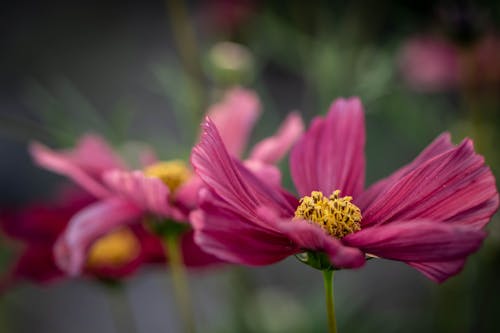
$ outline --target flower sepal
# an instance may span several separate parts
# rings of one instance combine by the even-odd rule
[[[146,218],[145,222],[149,229],[154,233],[162,238],[169,237],[174,237],[179,236],[185,233],[190,229],[190,225],[186,223],[180,223],[170,219]]]
[[[323,271],[327,271],[338,270],[338,268],[332,265],[326,253],[315,251],[307,251],[294,255],[299,261],[316,269]]]
[[[108,277],[97,277],[97,281],[98,281],[106,288],[113,291],[118,291],[122,289],[123,287],[123,282],[116,278]]]

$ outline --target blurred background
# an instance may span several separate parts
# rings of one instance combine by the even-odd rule
[[[53,147],[70,147],[80,135],[89,131],[102,134],[119,149],[127,142],[152,144],[164,157],[188,157],[204,110],[228,88],[237,85],[255,89],[262,100],[264,112],[252,136],[254,142],[272,132],[289,111],[299,110],[306,120],[326,112],[334,97],[360,95],[367,113],[367,179],[368,185],[408,162],[442,131],[451,131],[455,143],[468,135],[498,177],[500,173],[500,153],[496,145],[500,136],[500,1],[395,2],[205,0],[201,1],[14,1],[3,4],[0,13],[0,185],[0,208],[9,209],[47,200],[63,179],[35,167],[27,152],[27,143],[37,139]],[[470,258],[463,273],[438,286],[404,264],[379,260],[370,262],[362,269],[336,273],[336,305],[340,332],[500,332],[500,225],[496,217],[488,227],[489,235],[482,249]],[[25,283],[5,291],[0,297],[0,332],[119,332],[115,317],[126,316],[136,332],[181,332],[167,272],[159,266],[143,269],[125,282],[121,295],[90,279],[67,280],[47,285]],[[195,309],[204,332],[324,332],[326,324],[321,274],[291,258],[274,266],[254,269],[230,266],[191,272]],[[21,246],[5,235],[0,238],[0,268],[5,275]]]

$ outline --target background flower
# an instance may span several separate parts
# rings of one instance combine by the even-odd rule
[[[19,248],[19,254],[10,271],[4,278],[4,288],[9,287],[18,282],[25,280],[37,283],[47,283],[63,279],[67,276],[57,267],[53,253],[54,244],[63,232],[73,215],[82,209],[94,203],[97,199],[80,189],[66,186],[58,193],[53,202],[46,202],[34,203],[29,206],[20,208],[14,211],[3,211],[0,220],[3,232],[12,239],[14,248]],[[106,280],[114,280],[128,276],[143,264],[156,262],[161,264],[165,260],[161,243],[153,234],[138,225],[129,230],[137,245],[137,252],[120,262],[111,260],[107,262],[101,258],[99,262],[87,263],[84,272],[86,276]]]
[[[56,152],[38,144],[32,145],[32,153],[37,163],[50,170],[67,175],[101,200],[76,214],[56,244],[55,248],[58,265],[70,275],[78,275],[84,266],[90,245],[103,236],[122,226],[141,224],[150,216],[153,226],[161,222],[154,219],[168,219],[180,224],[188,223],[188,215],[191,209],[196,208],[197,193],[201,184],[197,178],[191,176],[188,167],[178,162],[160,162],[153,156],[149,156],[148,165],[141,171],[128,171],[123,163],[103,140],[95,136],[85,136],[74,150],[66,152]],[[221,126],[223,130],[224,140],[230,144],[231,152],[236,156],[240,155],[246,144],[250,131],[260,112],[259,101],[253,92],[240,89],[230,90],[222,102],[213,106],[208,112]],[[246,164],[267,181],[278,183],[280,179],[280,173],[272,164],[280,160],[302,131],[302,123],[299,115],[291,114],[277,134],[261,142],[252,153]],[[193,250],[184,254],[188,264],[193,263],[209,264],[218,261],[201,251],[191,239],[193,235],[188,226],[183,238],[191,245],[183,248]],[[145,156],[144,152],[139,156]]]

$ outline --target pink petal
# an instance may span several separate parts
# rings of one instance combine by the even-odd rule
[[[191,213],[190,218],[192,224],[195,231],[195,242],[208,253],[210,253],[223,260],[234,263],[250,265],[267,265],[279,261],[296,252],[296,250],[287,238],[252,223],[252,221],[246,220],[239,215],[226,207],[221,207],[217,205],[223,201],[203,200],[200,205],[201,209]]]
[[[194,268],[201,268],[217,264],[221,264],[223,261],[212,255],[204,251],[199,245],[195,243],[194,238],[195,232],[191,230],[183,234],[181,242],[184,263],[187,267]]]
[[[126,169],[125,163],[116,155],[114,151],[103,138],[95,134],[86,134],[78,142],[74,150],[67,151],[65,154],[72,162],[87,172],[92,174],[97,175],[109,170],[118,169],[122,170]]]
[[[257,177],[263,182],[270,185],[277,187],[281,186],[281,172],[278,168],[273,165],[267,164],[258,160],[244,160],[244,166],[248,169]]]
[[[451,277],[458,274],[463,268],[465,263],[465,259],[459,259],[455,260],[442,262],[413,262],[407,263],[411,266],[418,270],[430,279],[438,283],[442,283]]]
[[[52,282],[60,279],[64,277],[64,273],[55,265],[52,248],[52,244],[46,244],[38,242],[34,242],[32,243],[26,244],[17,260],[14,264],[10,272],[11,278],[11,283],[18,282],[25,279],[42,284]]]
[[[422,220],[415,220],[404,222],[395,222],[385,225],[379,225],[365,228],[358,232],[348,235],[342,239],[343,243],[349,246],[357,247],[366,253],[383,258],[408,262],[447,261],[462,259],[479,249],[485,236],[484,232],[468,226],[441,223]]]
[[[197,175],[193,175],[188,181],[178,188],[175,194],[175,201],[184,207],[190,210],[196,208],[198,199],[198,193],[203,186],[203,182]]]
[[[134,203],[143,210],[151,212],[164,217],[170,216],[171,211],[169,201],[169,189],[160,179],[152,177],[147,177],[143,172],[139,171],[128,172],[115,170],[109,172],[104,175],[104,179],[107,185],[117,193],[123,196]]]
[[[147,167],[156,163],[160,160],[153,149],[149,147],[144,147],[139,153],[139,159],[142,167]]]
[[[126,200],[111,198],[92,205],[76,214],[70,221],[66,230],[60,237],[56,243],[54,248],[56,261],[59,267],[68,274],[74,276],[80,273],[85,263],[87,250],[92,243],[100,237],[125,224],[133,222],[143,214],[143,211]]]
[[[291,147],[303,133],[304,129],[303,121],[298,113],[294,112],[289,115],[274,136],[264,139],[255,146],[250,154],[250,160],[257,160],[269,164],[274,164],[280,161],[286,154]]]
[[[360,206],[363,216],[363,226],[390,222],[396,220],[402,220],[425,219],[437,221],[453,221],[457,223],[484,226],[496,210],[498,205],[498,194],[496,189],[495,180],[488,167],[484,163],[484,159],[474,152],[471,140],[464,140],[462,144],[435,157],[422,164],[397,181],[391,188],[383,192],[367,207]],[[475,209],[479,209],[476,214]]]
[[[71,178],[75,182],[90,193],[99,198],[107,197],[111,194],[104,186],[70,158],[67,157],[66,154],[56,152],[38,143],[32,143],[30,146],[30,152],[36,163],[40,166],[49,170]]]
[[[274,187],[263,182],[237,161],[232,159],[227,151],[217,130],[213,122],[208,118],[203,124],[204,130],[199,144],[193,150],[191,157],[191,161],[197,174],[205,183],[208,187],[225,201],[247,220],[253,220],[257,219],[257,208],[262,205],[271,206],[283,216],[292,216],[295,208],[281,189]]]
[[[234,88],[226,93],[223,100],[219,103],[214,105],[208,110],[207,115],[213,120],[220,132],[220,135],[230,154],[237,157],[241,156],[245,148],[252,129],[256,121],[260,114],[260,102],[256,94],[252,91],[240,88]]]
[[[362,266],[365,262],[365,258],[364,253],[357,248],[346,246],[339,240],[326,234],[321,228],[306,221],[302,220],[289,220],[281,223],[280,226],[281,231],[294,242],[297,246],[303,250],[310,250],[323,252],[327,254],[330,260],[331,264],[338,268],[356,268]]]
[[[362,189],[364,185],[365,162],[364,155],[365,135],[363,106],[358,98],[337,99],[332,105],[326,118],[317,117],[312,123],[309,129],[292,150],[290,161],[291,174],[296,187],[301,196],[308,195],[313,191],[320,191],[328,195],[337,189],[341,190],[342,195],[351,195],[356,196]]]
[[[409,164],[392,173],[389,177],[383,179],[370,186],[359,198],[356,198],[356,201],[359,206],[366,207],[375,199],[384,192],[386,191],[399,180],[404,176],[432,158],[442,153],[455,147],[452,143],[449,133],[444,133],[439,136],[427,147]]]
[[[482,202],[482,203],[467,210],[463,210],[458,214],[454,216],[452,220],[447,220],[447,222],[458,224],[466,225],[482,230],[491,219],[492,215],[497,211],[499,204],[499,199],[498,195],[496,195]],[[489,177],[494,177],[490,172]]]
[[[148,263],[156,263],[165,264],[166,260],[165,251],[163,241],[160,236],[155,234],[149,230],[145,223],[135,224],[129,226],[134,232],[141,245],[141,255],[143,262]]]

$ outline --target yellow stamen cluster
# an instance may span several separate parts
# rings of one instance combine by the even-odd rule
[[[146,168],[144,171],[145,174],[150,177],[156,177],[162,180],[168,187],[171,193],[175,192],[175,191],[191,177],[191,172],[187,166],[186,163],[180,160],[171,160],[173,161],[159,162],[154,164]]]
[[[352,198],[351,196],[340,197],[340,191],[336,190],[328,198],[324,196],[322,192],[317,191],[313,191],[310,196],[305,196],[300,199],[300,203],[295,212],[295,218],[299,219],[303,219],[319,225],[330,235],[337,238],[341,238],[351,233],[361,230],[360,222],[362,218],[361,212],[359,208],[351,202]]]
[[[136,258],[139,253],[140,247],[139,241],[132,231],[127,228],[122,228],[98,239],[91,247],[88,254],[87,264],[91,267],[114,266],[119,266],[127,263]]]

